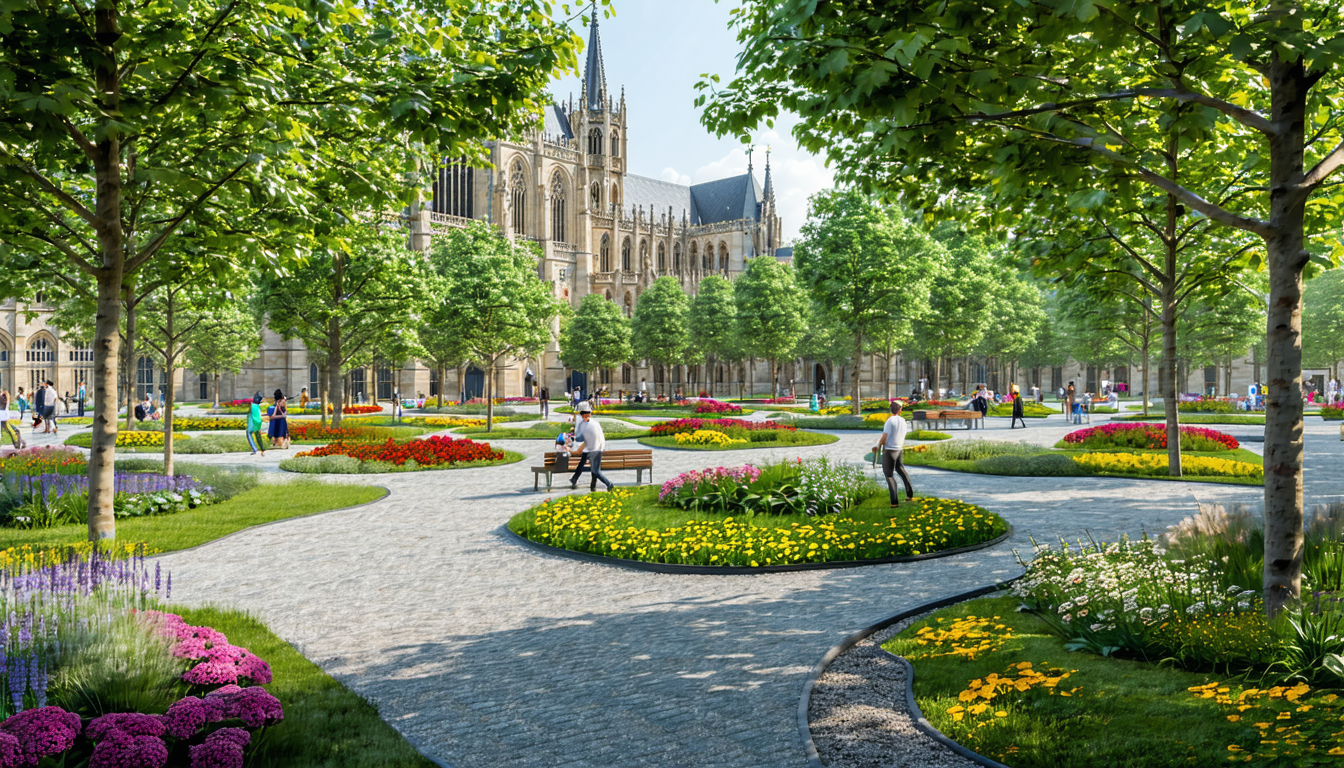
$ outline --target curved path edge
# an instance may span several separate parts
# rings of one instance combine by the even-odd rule
[[[812,669],[804,683],[797,714],[799,731],[810,768],[825,768],[811,734],[809,714],[811,696],[817,682],[839,656],[873,634],[907,619],[998,591],[1015,581],[1019,577],[998,582],[934,601],[906,610],[868,626],[848,636],[840,643],[832,647]],[[918,707],[914,705],[912,685],[913,671],[908,662],[899,657],[895,657],[907,666],[906,698],[911,710],[912,720],[919,730],[959,754],[990,768],[1008,768],[973,752],[949,739],[927,722]]]
[[[913,690],[915,672],[912,665],[904,658],[883,650],[903,667],[906,673],[905,700],[913,724],[918,730],[962,757],[986,768],[1011,768],[971,750],[943,734],[926,719],[917,703]]]
[[[1015,531],[1010,523],[1006,532],[992,539],[976,544],[912,556],[897,556],[875,559],[763,566],[710,566],[647,562],[587,553],[554,546],[531,540],[513,531],[506,523],[500,527],[504,537],[539,552],[591,563],[654,573],[690,575],[744,575],[842,569],[876,565],[917,562],[942,558],[987,549],[1010,539]]]
[[[391,489],[385,486],[371,484],[365,487],[380,488],[384,493],[377,498],[358,504],[322,510],[301,515],[297,515],[268,521],[245,527],[191,547],[156,553],[152,557],[164,557],[193,551],[201,548],[239,535],[250,531],[291,521],[306,519],[335,512],[352,510],[372,505],[386,500],[392,493]]]

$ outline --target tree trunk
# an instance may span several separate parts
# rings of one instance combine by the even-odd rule
[[[487,417],[486,422],[487,433],[493,430],[494,388],[495,358],[492,358],[487,366],[485,391],[487,411],[486,415]]]
[[[1300,597],[1303,538],[1303,402],[1301,392],[1301,341],[1302,271],[1308,261],[1303,232],[1306,195],[1289,192],[1299,184],[1303,173],[1305,111],[1308,82],[1302,63],[1285,63],[1275,56],[1270,66],[1269,81],[1272,97],[1272,121],[1280,130],[1270,138],[1270,221],[1275,223],[1275,232],[1266,239],[1270,278],[1267,324],[1268,358],[1266,365],[1267,389],[1264,461],[1265,477],[1265,506],[1264,601],[1270,619]]]
[[[95,329],[93,377],[95,396],[91,451],[88,463],[89,483],[88,534],[91,541],[115,538],[115,520],[113,511],[115,452],[119,404],[117,398],[109,394],[116,392],[119,335],[120,293],[122,280],[121,233],[119,214],[111,216],[110,230],[100,234],[105,272],[99,275]],[[115,190],[119,202],[120,183],[119,172],[113,171],[116,177]],[[100,172],[100,192],[105,188]],[[100,193],[100,209],[105,204]]]
[[[943,358],[941,354],[934,357],[934,374],[931,388],[933,391],[929,398],[932,400],[937,400],[941,399],[938,391],[940,386],[941,380]]]
[[[748,359],[747,373],[748,383],[748,392],[753,398],[756,394],[754,376],[755,360],[753,356]]]
[[[1150,333],[1145,333],[1142,344],[1142,398],[1143,414],[1146,418],[1149,414],[1150,387]],[[1145,319],[1145,323],[1150,322]]]
[[[861,416],[861,376],[857,374],[861,370],[862,360],[862,334],[856,334],[854,340],[854,350],[852,360],[855,372],[850,383],[852,412],[856,416]]]
[[[167,381],[166,386],[163,423],[164,435],[164,474],[169,477],[174,477],[174,444],[172,428],[175,392],[176,344],[174,330],[176,310],[174,294],[171,289],[166,289],[164,326],[165,332],[163,354]]]
[[[465,363],[457,366],[456,373],[456,385],[459,391],[459,404],[465,403],[465,382],[464,384],[465,371],[467,367]]]
[[[341,427],[345,393],[345,382],[341,370],[341,361],[343,353],[339,322],[336,318],[332,318],[328,323],[327,371],[329,392],[332,403],[332,418],[331,423],[334,428]],[[325,413],[326,403],[323,403],[323,412]]]
[[[133,414],[136,401],[136,382],[137,367],[135,357],[135,338],[137,323],[137,304],[132,287],[124,288],[125,318],[126,329],[123,351],[123,365],[126,371],[127,386],[126,391],[126,427],[128,431],[134,429]]]
[[[220,407],[220,389],[222,376],[217,371],[214,375],[214,408],[217,409]]]
[[[321,427],[325,428],[327,424],[326,408],[330,394],[330,377],[328,367],[324,365],[319,374],[318,389],[318,395],[320,419],[319,422]]]

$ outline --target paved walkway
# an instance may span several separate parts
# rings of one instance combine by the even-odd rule
[[[1016,527],[1012,544],[972,554],[915,564],[754,576],[672,576],[635,572],[542,555],[503,539],[500,529],[511,516],[546,497],[532,492],[529,467],[548,445],[543,441],[501,441],[501,445],[528,454],[528,461],[504,467],[355,478],[389,486],[392,496],[371,506],[251,530],[190,553],[163,558],[174,571],[175,599],[237,606],[253,612],[331,674],[378,705],[382,714],[424,752],[457,768],[529,766],[804,767],[795,713],[804,676],[825,651],[848,633],[896,612],[1019,573],[1012,548],[1029,549],[1031,541],[1156,531],[1195,511],[1196,500],[1258,501],[1260,490],[1242,486],[1093,479],[1000,478],[915,469],[917,490],[967,499],[1001,513]],[[715,463],[828,454],[847,459],[861,458],[876,434],[850,432],[833,445],[799,449],[710,454],[659,450],[656,478]],[[1309,490],[1323,496],[1344,494],[1337,472],[1323,471],[1341,455],[1336,427],[1309,421]],[[997,419],[980,436],[1051,444],[1070,429],[1061,420],[1011,432]],[[234,464],[238,457],[202,456],[182,458]],[[273,468],[282,454],[271,453],[262,464]]]

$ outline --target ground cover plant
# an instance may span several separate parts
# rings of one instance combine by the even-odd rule
[[[931,430],[912,430],[905,435],[908,440],[923,441],[939,441],[952,439],[952,435],[947,433]]]
[[[1165,425],[1140,423],[1136,424],[1121,423],[1104,425],[1077,430],[1068,434],[1056,446],[1060,448],[1080,448],[1092,450],[1109,449],[1131,449],[1164,450],[1168,447]],[[1215,430],[1191,426],[1180,428],[1182,451],[1214,452],[1239,449],[1239,443],[1234,437]]]
[[[1027,402],[1022,405],[1024,418],[1044,418],[1054,415],[1058,415],[1062,412],[1041,404],[1037,404],[1033,402]],[[1012,403],[1002,403],[989,406],[987,415],[993,417],[1012,417]]]
[[[470,427],[457,430],[458,434],[467,436],[486,435],[493,439],[554,440],[557,436],[573,431],[574,425],[567,422],[540,422],[525,428],[498,428],[488,432],[482,427]],[[650,436],[650,430],[627,422],[611,419],[597,419],[602,425],[607,440],[631,439]]]
[[[739,405],[729,403],[707,398],[698,399],[694,404],[694,412],[698,414],[743,414],[743,408]]]
[[[1338,404],[1322,404],[1319,410],[1320,416],[1325,420],[1339,420],[1344,419],[1344,403]]]
[[[1265,425],[1265,420],[1264,414],[1258,415],[1247,413],[1211,414],[1197,414],[1181,413],[1178,420],[1182,424],[1211,424],[1234,425]],[[1132,415],[1117,416],[1110,419],[1111,422],[1149,422],[1155,417],[1138,414]]]
[[[1092,450],[1061,442],[1065,449],[1050,449],[1028,443],[971,439],[936,444],[907,446],[904,459],[906,464],[982,474],[1012,476],[1110,476],[1168,480],[1166,453],[1160,449],[1115,448],[1108,450]],[[1183,476],[1177,480],[1257,485],[1263,483],[1263,462],[1260,456],[1244,448],[1224,449],[1214,451],[1183,451]]]
[[[1220,414],[1233,413],[1236,409],[1234,403],[1226,399],[1204,396],[1194,401],[1181,402],[1177,404],[1178,412],[1183,413],[1207,413]]]
[[[786,423],[792,424],[810,430],[858,430],[881,431],[889,414],[883,415],[879,418],[874,418],[874,414],[870,414],[863,417],[856,417],[852,415],[843,415],[831,417],[810,417],[806,416],[790,418]],[[909,420],[909,414],[902,413]]]
[[[641,444],[653,447],[693,450],[736,450],[829,444],[837,441],[838,437],[821,433],[798,430],[791,426],[772,428],[748,428],[737,426],[680,430],[667,434],[638,438]]]
[[[355,443],[334,443],[301,453],[280,463],[280,468],[287,471],[310,473],[362,474],[441,469],[458,469],[516,462],[522,459],[522,454],[494,449],[490,444],[474,442],[470,439],[433,435],[426,438],[398,442],[390,439],[381,444]]]
[[[160,431],[131,431],[119,430],[116,437],[116,447],[125,449],[148,448],[162,449],[164,443],[164,433]],[[64,441],[65,445],[89,448],[92,443],[92,432],[79,432],[73,434]],[[184,434],[174,433],[175,450],[182,451],[186,442],[190,441],[191,437]]]
[[[919,497],[892,510],[883,491],[859,469],[819,459],[755,467],[715,468],[681,474],[657,488],[619,489],[611,493],[568,496],[546,502],[515,516],[508,525],[515,533],[540,543],[600,555],[651,562],[708,565],[758,566],[859,560],[921,554],[988,541],[1007,531],[1007,524],[998,515],[961,501]]]
[[[369,443],[395,439],[402,440],[425,434],[431,428],[417,425],[383,426],[356,425],[337,428],[321,425],[315,422],[305,422],[290,420],[288,425],[291,443],[297,445],[318,445],[336,441],[351,443]],[[240,428],[236,434],[213,434],[190,436],[174,432],[175,452],[182,454],[214,454],[251,452],[251,446]],[[134,433],[119,432],[117,446],[125,448],[127,453],[160,453],[163,445],[162,432]],[[87,447],[91,445],[92,433],[78,433],[65,440],[66,445]],[[260,442],[262,450],[271,450],[271,439],[263,435]],[[141,439],[129,435],[155,435]],[[127,445],[123,446],[122,434],[127,435]]]

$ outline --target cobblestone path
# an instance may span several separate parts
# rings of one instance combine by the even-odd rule
[[[503,539],[500,529],[512,515],[546,497],[532,492],[530,467],[547,445],[543,440],[499,443],[528,455],[528,461],[503,467],[359,478],[391,488],[391,497],[372,505],[247,531],[192,552],[163,557],[174,571],[175,599],[238,606],[255,613],[324,669],[378,705],[382,714],[424,752],[456,768],[533,766],[797,768],[806,765],[795,718],[803,677],[828,648],[855,630],[906,608],[1018,574],[1012,548],[1090,533],[1099,538],[1158,530],[1193,512],[1196,500],[1258,501],[1260,489],[1221,485],[1092,479],[995,478],[927,470],[914,471],[917,490],[965,499],[997,511],[1016,526],[1012,543],[972,554],[914,564],[753,576],[674,576],[635,572],[542,555]],[[659,450],[654,458],[659,482],[680,471],[716,464],[826,454],[850,460],[860,458],[876,436],[848,432],[837,444],[802,449],[713,454]],[[1340,457],[1337,430],[1309,421],[1309,493],[1324,498],[1344,491],[1326,466]],[[1069,430],[1063,423],[1010,432],[993,420],[979,437],[1052,443]],[[185,460],[237,461],[208,455]]]

